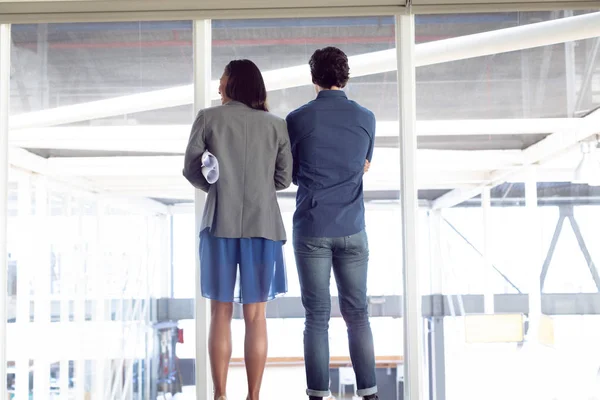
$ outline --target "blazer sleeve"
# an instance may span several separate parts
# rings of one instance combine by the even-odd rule
[[[200,111],[193,125],[185,154],[184,162],[183,175],[194,187],[208,193],[210,186],[202,173],[202,155],[207,149],[205,138],[205,134],[206,128],[204,111]]]
[[[287,189],[292,183],[293,162],[289,137],[285,121],[282,121],[278,128],[277,136],[278,138],[278,151],[276,161],[274,180],[275,187],[277,191]]]
[[[296,128],[293,121],[292,114],[289,114],[286,118],[286,123],[288,132],[288,136],[290,141],[291,150],[293,161],[292,180],[293,184],[297,185],[297,177],[299,166],[298,153],[296,136],[295,134]]]

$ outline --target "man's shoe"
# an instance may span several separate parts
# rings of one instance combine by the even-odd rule
[[[377,394],[373,394],[371,395],[366,396],[365,395],[364,400],[379,400],[379,398]]]

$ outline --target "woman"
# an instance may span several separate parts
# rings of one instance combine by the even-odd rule
[[[219,91],[223,105],[200,111],[193,126],[185,157],[184,175],[195,187],[208,193],[204,210],[200,236],[201,285],[203,297],[211,299],[211,320],[209,338],[209,352],[216,399],[226,399],[226,382],[231,353],[231,324],[234,302],[242,303],[246,328],[245,347],[245,360],[248,382],[248,400],[258,400],[267,354],[266,302],[288,291],[282,246],[287,239],[275,191],[289,188],[292,178],[292,159],[288,134],[285,121],[269,113],[266,101],[267,94],[262,76],[256,65],[248,60],[235,60],[228,64],[220,81]],[[212,153],[219,162],[219,179],[211,186],[201,173],[201,157],[206,150]]]

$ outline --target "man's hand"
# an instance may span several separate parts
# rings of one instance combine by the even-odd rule
[[[370,163],[367,159],[365,162],[364,169],[364,173],[367,173],[370,167]]]

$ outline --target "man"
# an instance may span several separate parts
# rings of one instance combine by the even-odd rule
[[[373,338],[368,316],[367,281],[368,252],[363,195],[363,175],[369,168],[374,146],[375,118],[373,113],[350,100],[342,90],[349,80],[348,58],[340,49],[328,47],[314,52],[309,63],[318,98],[288,115],[287,120],[293,156],[293,181],[298,187],[296,211],[294,217],[293,242],[306,318],[304,336],[304,354],[309,398],[315,400],[329,396],[329,354],[328,331],[331,307],[330,280],[332,266],[338,288],[340,309],[347,326],[351,359],[356,377],[358,396],[371,400],[377,399]]]

